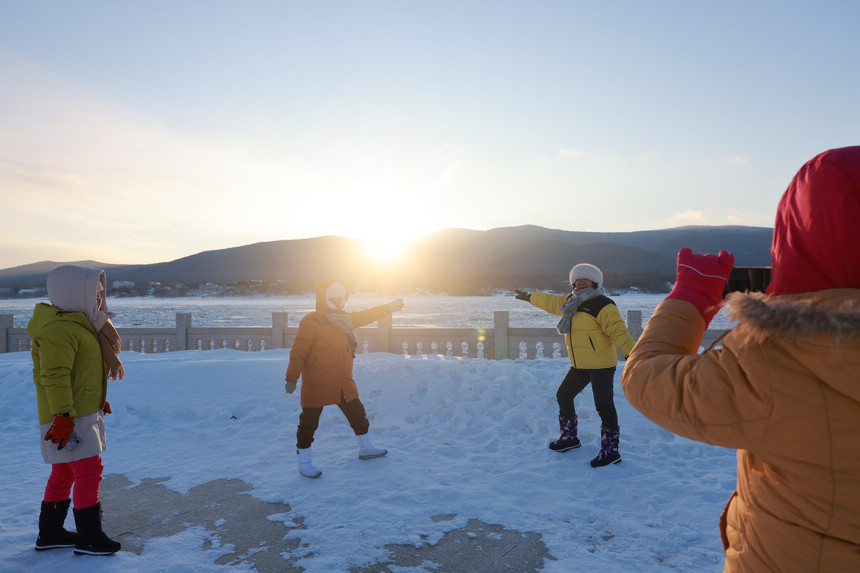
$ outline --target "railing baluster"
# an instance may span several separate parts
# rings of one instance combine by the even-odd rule
[[[463,328],[396,329],[392,327],[390,319],[378,321],[376,328],[362,328],[357,330],[360,352],[366,354],[372,351],[400,353],[407,356],[413,343],[417,356],[425,356],[425,347],[434,355],[455,356],[455,347],[459,347],[458,356],[469,357],[471,353],[482,360],[487,354],[487,344],[491,345],[490,357],[499,360],[517,357],[523,359],[564,358],[567,354],[567,350],[554,328],[522,328],[510,327],[508,311],[495,311],[493,317],[494,327],[485,329]],[[177,313],[176,328],[118,328],[124,349],[132,352],[151,353],[178,351],[187,349],[214,350],[217,345],[225,349],[254,351],[258,343],[260,350],[290,347],[295,338],[297,327],[288,327],[286,313],[273,313],[272,327],[211,328],[193,327],[190,313]],[[1,314],[0,319],[0,353],[29,351],[33,344],[25,328],[14,328],[13,315]],[[642,332],[642,310],[630,310],[627,314],[627,325],[635,339]],[[708,348],[727,331],[721,330],[707,330],[704,335],[700,352]]]

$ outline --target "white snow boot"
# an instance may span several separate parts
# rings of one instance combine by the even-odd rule
[[[302,476],[310,478],[319,478],[322,473],[312,462],[312,454],[311,447],[303,449],[297,449],[297,456],[299,472]]]
[[[372,444],[369,433],[356,436],[359,448],[359,458],[365,460],[384,456],[389,452],[385,449],[377,448]]]

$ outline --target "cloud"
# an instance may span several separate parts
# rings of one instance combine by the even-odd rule
[[[568,159],[575,158],[579,158],[587,156],[586,152],[577,149],[571,148],[561,149],[558,152],[559,157]]]
[[[725,164],[745,164],[749,161],[746,157],[738,156],[733,156],[729,157],[721,158],[720,163]]]
[[[722,225],[727,225],[744,224],[745,219],[745,215],[733,208],[717,208],[709,207],[704,210],[697,210],[689,209],[673,214],[667,221],[672,225],[713,225],[717,226]]]
[[[669,219],[669,222],[673,224],[682,224],[701,223],[704,219],[704,213],[701,211],[695,211],[687,208],[684,212],[673,214]]]

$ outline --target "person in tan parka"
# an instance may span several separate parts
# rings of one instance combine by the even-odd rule
[[[313,464],[311,447],[323,408],[328,405],[337,405],[345,415],[357,438],[360,459],[370,459],[386,455],[388,451],[373,446],[369,433],[369,423],[353,375],[353,366],[357,344],[354,330],[399,310],[404,306],[401,298],[387,304],[360,311],[349,313],[343,310],[350,293],[340,281],[325,281],[316,286],[316,310],[302,318],[291,351],[285,379],[285,391],[291,394],[296,390],[299,376],[302,380],[301,397],[301,411],[297,432],[297,457],[300,474],[310,478],[319,478],[322,472]]]
[[[704,330],[722,302],[722,291],[734,260],[730,253],[696,255],[684,248],[678,255],[678,277],[671,294],[657,308],[628,359],[621,380],[628,401],[653,422],[683,437],[737,450],[737,486],[719,520],[727,572],[814,573],[860,571],[860,229],[860,146],[827,151],[810,160],[795,176],[778,205],[772,247],[772,281],[766,293],[733,293],[727,297],[728,314],[737,325],[723,338],[722,347],[698,353]]]

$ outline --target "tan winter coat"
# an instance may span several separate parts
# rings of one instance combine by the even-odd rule
[[[346,335],[339,329],[328,322],[323,316],[326,305],[324,298],[325,288],[331,283],[322,283],[317,289],[316,311],[305,316],[300,322],[296,338],[291,349],[289,362],[285,379],[290,382],[296,382],[301,375],[301,407],[320,407],[356,399],[359,395],[353,375],[354,354]],[[350,313],[355,329],[365,326],[391,313],[388,306],[382,305],[369,309]]]
[[[736,293],[729,298],[729,310],[739,325],[723,339],[723,348],[697,354],[705,327],[703,318],[692,304],[677,299],[661,302],[628,359],[621,379],[628,401],[652,421],[677,434],[706,443],[738,450],[737,486],[719,523],[726,552],[725,571],[799,573],[860,571],[860,427],[860,289],[837,289],[767,298],[763,295]]]

